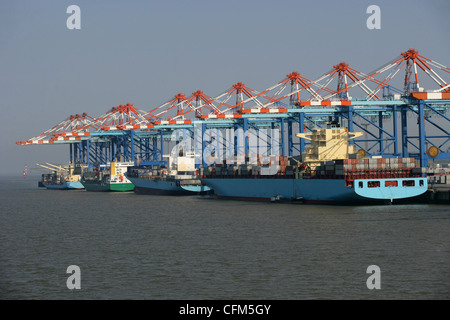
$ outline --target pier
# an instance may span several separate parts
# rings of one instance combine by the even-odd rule
[[[450,175],[447,171],[447,174],[438,175],[429,177],[429,188],[426,194],[429,203],[435,203],[450,204]]]

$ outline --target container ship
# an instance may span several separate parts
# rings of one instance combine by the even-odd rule
[[[169,156],[168,166],[166,168],[162,166],[146,166],[129,168],[127,177],[135,186],[135,192],[139,194],[162,195],[204,195],[211,192],[211,188],[203,184],[198,178],[195,169],[195,159],[193,153],[185,156],[179,156],[175,158]]]
[[[364,158],[365,152],[361,150],[355,151],[351,140],[364,134],[360,132],[350,132],[345,128],[341,128],[337,125],[328,125],[327,128],[315,129],[310,133],[298,133],[298,137],[306,139],[311,142],[303,157],[295,157],[273,156],[269,157],[269,163],[265,165],[258,165],[258,158],[252,160],[248,158],[249,163],[228,165],[224,164],[217,164],[199,169],[199,177],[202,182],[214,190],[214,195],[219,198],[242,200],[269,201],[301,201],[305,203],[344,204],[380,204],[391,203],[397,199],[403,199],[417,196],[426,192],[428,187],[422,168],[419,168],[414,158]]]
[[[41,181],[39,181],[38,186],[49,189],[68,190],[74,190],[85,189],[81,182],[81,176],[85,166],[77,163],[73,164],[63,165],[57,165],[46,163],[45,165],[37,164],[40,167],[47,169],[51,171],[51,173],[42,174]]]
[[[81,182],[87,191],[122,192],[133,191],[135,187],[134,184],[124,175],[127,171],[128,167],[134,166],[134,162],[117,162],[113,161],[103,166],[94,169],[94,171],[85,172],[82,177]]]

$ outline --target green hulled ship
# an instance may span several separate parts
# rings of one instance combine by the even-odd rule
[[[102,166],[91,171],[84,173],[81,182],[87,191],[97,191],[104,192],[115,191],[120,192],[133,191],[135,187],[134,185],[125,175],[127,168],[135,164],[132,162],[112,162],[105,165],[107,166]]]

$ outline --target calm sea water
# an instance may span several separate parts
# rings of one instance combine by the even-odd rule
[[[178,197],[138,195],[131,193],[94,193],[83,191],[57,191],[38,189],[38,177],[29,176],[26,180],[21,177],[0,177],[1,228],[0,233],[0,298],[7,299],[300,299],[450,299],[450,205],[335,206],[259,203],[221,200],[192,196]],[[69,290],[66,285],[69,265],[78,265],[81,271],[81,290]],[[381,289],[368,290],[366,283],[369,276],[367,267],[376,264],[381,270]]]

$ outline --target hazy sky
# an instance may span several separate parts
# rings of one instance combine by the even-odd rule
[[[175,93],[182,92],[188,96],[198,88],[211,96],[217,96],[239,80],[252,88],[260,91],[280,81],[290,72],[297,71],[309,79],[314,79],[330,70],[333,65],[343,61],[360,71],[369,72],[398,56],[402,52],[414,47],[422,55],[449,66],[450,2],[446,0],[416,1],[388,1],[370,0],[339,1],[241,0],[237,1],[193,0],[176,1],[46,0],[0,0],[0,120],[1,174],[21,174],[25,164],[32,167],[37,162],[63,163],[68,161],[69,146],[65,145],[35,146],[17,146],[14,142],[28,139],[48,129],[73,114],[86,112],[95,117],[102,115],[112,107],[129,102],[146,112],[172,98]],[[81,30],[70,30],[66,27],[67,7],[74,4],[81,8]],[[366,27],[367,7],[374,4],[381,8],[381,30],[370,30]]]

